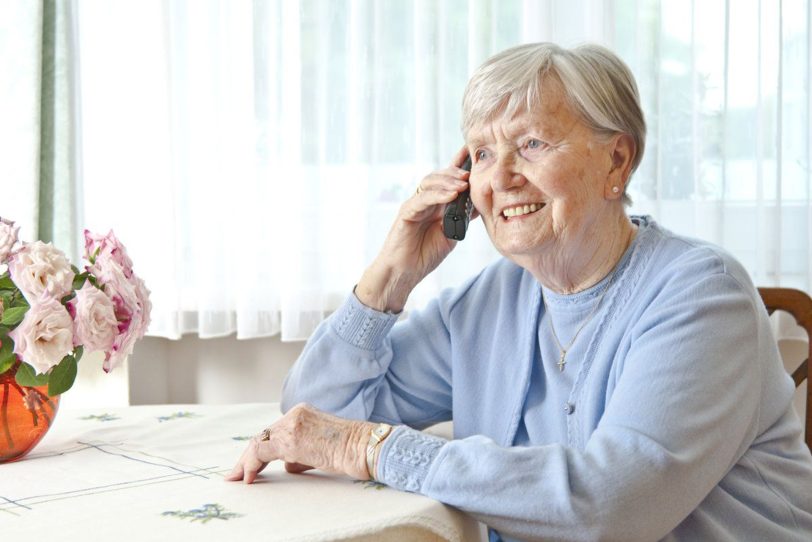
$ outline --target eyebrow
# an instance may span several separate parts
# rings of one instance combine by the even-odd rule
[[[531,132],[535,133],[544,139],[549,139],[555,136],[554,131],[543,120],[535,119],[534,121],[524,122],[516,124],[508,122],[506,126],[506,132],[508,139],[514,139],[519,136]],[[487,143],[487,137],[475,136],[466,141],[467,146],[475,147]],[[486,130],[479,130],[481,132]]]

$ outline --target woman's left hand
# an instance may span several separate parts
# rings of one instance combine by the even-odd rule
[[[271,461],[280,460],[285,461],[286,471],[297,473],[316,468],[331,472],[346,474],[357,479],[364,480],[369,479],[365,455],[371,429],[375,427],[373,423],[342,419],[320,411],[306,404],[299,404],[291,409],[280,419],[267,429],[267,440],[262,440],[260,436],[254,436],[232,471],[224,478],[229,481],[243,480],[247,483],[253,483],[257,476]]]

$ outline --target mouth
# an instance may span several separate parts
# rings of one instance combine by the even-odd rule
[[[503,209],[501,216],[506,220],[534,213],[543,208],[546,204],[542,203],[533,203],[531,204],[519,205]]]

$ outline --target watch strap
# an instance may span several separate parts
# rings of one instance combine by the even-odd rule
[[[366,456],[367,468],[370,480],[376,481],[374,459],[376,450],[381,443],[388,437],[392,430],[392,426],[385,423],[381,423],[371,430],[369,439],[366,450]]]

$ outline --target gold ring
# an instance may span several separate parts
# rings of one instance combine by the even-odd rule
[[[266,428],[261,432],[259,441],[269,441],[270,439],[270,428]]]

